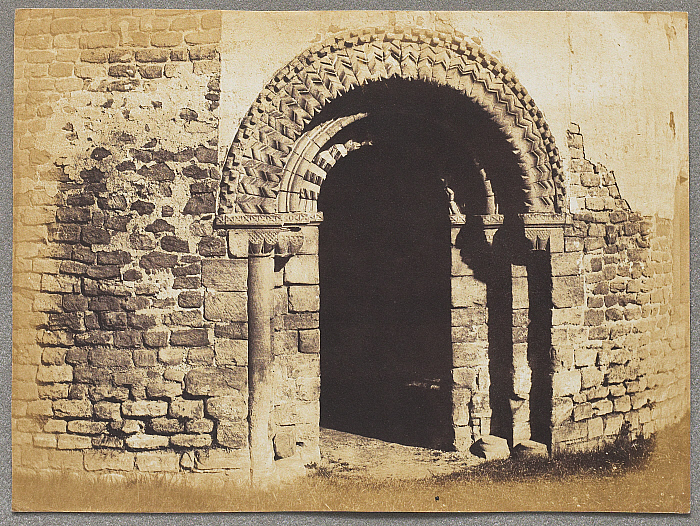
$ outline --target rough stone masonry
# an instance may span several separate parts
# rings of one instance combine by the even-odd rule
[[[16,17],[15,67],[12,441],[14,469],[113,472],[225,472],[246,482],[261,439],[268,460],[295,457],[305,464],[318,461],[320,366],[318,221],[302,222],[272,240],[259,239],[245,226],[222,228],[215,221],[225,159],[219,159],[221,12],[211,11],[96,10],[19,10]],[[585,158],[581,131],[574,124],[558,147],[568,148],[567,199],[571,205],[560,224],[537,249],[547,254],[551,275],[543,297],[552,303],[543,364],[528,358],[528,341],[532,341],[533,291],[526,264],[508,266],[511,344],[509,357],[512,425],[506,433],[512,445],[530,438],[537,401],[550,406],[542,436],[552,453],[594,449],[624,433],[647,436],[683,415],[689,408],[689,373],[687,300],[674,282],[673,226],[669,220],[642,216],[629,209],[608,169]],[[452,273],[453,421],[456,449],[465,450],[480,436],[492,434],[488,326],[490,314],[482,297],[487,289],[461,257],[459,223],[453,223]],[[267,346],[253,352],[252,300],[261,283],[250,277],[251,260],[259,256],[276,260],[271,272]],[[263,390],[249,357],[269,361]],[[265,190],[246,186],[240,193],[271,200]],[[270,148],[286,144],[277,132],[268,133]],[[432,35],[414,37],[430,50]],[[533,398],[533,384],[547,388]],[[256,393],[261,409],[254,409],[251,393]],[[270,161],[269,151],[251,154]],[[348,48],[360,44],[348,37]]]

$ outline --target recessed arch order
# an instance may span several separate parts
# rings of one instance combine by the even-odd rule
[[[364,115],[349,116],[327,121],[307,130],[307,126],[326,104],[360,86],[392,78],[421,81],[454,89],[465,97],[465,104],[476,105],[497,126],[517,160],[521,180],[523,212],[560,212],[563,207],[563,168],[555,142],[543,115],[527,91],[506,66],[462,35],[414,28],[377,29],[373,28],[338,35],[307,50],[277,72],[270,83],[261,92],[240,125],[224,164],[217,213],[222,224],[228,223],[227,216],[243,214],[275,214],[315,210],[315,202],[327,171],[337,159],[359,145],[351,143],[329,145],[334,134]]]

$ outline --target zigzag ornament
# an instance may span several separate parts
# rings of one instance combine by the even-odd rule
[[[523,201],[533,210],[557,210],[562,207],[564,194],[562,164],[556,145],[543,115],[525,89],[505,66],[461,35],[418,29],[397,28],[390,30],[366,29],[335,36],[324,43],[316,45],[278,71],[271,82],[260,94],[241,124],[223,167],[218,213],[224,215],[240,211],[251,213],[277,212],[280,170],[287,166],[291,154],[306,125],[330,101],[365,83],[392,77],[418,79],[459,90],[485,110],[509,138],[524,174],[527,194]],[[309,187],[304,194],[312,199],[316,193]],[[302,181],[307,172],[295,174]]]

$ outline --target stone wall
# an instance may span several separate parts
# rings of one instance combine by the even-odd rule
[[[554,365],[553,388],[553,450],[589,449],[612,440],[621,433],[646,436],[684,415],[689,409],[689,329],[687,317],[683,315],[688,299],[683,299],[681,290],[673,291],[672,221],[656,217],[645,217],[632,211],[620,194],[613,173],[585,158],[582,135],[575,124],[566,134],[570,155],[570,199],[575,200],[572,222],[565,229],[565,252],[560,260],[552,259],[553,283],[552,340]],[[679,305],[674,312],[671,308],[674,292]]]
[[[15,49],[14,217],[15,221],[13,368],[13,451],[15,467],[102,470],[175,471],[247,466],[245,314],[245,267],[227,259],[225,240],[212,230],[219,176],[218,157],[221,12],[128,10],[23,10],[17,11]]]
[[[13,325],[13,466],[18,469],[167,472],[223,470],[248,479],[248,235],[245,229],[226,231],[213,228],[219,177],[221,13],[200,11],[108,10],[19,10],[16,19],[15,64]],[[534,414],[551,416],[553,452],[594,448],[624,432],[646,435],[685,414],[689,403],[688,305],[671,261],[673,229],[669,221],[633,213],[619,194],[613,174],[585,159],[580,131],[574,126],[567,137],[571,161],[569,193],[575,208],[564,230],[550,236],[546,263],[495,257],[472,265],[458,239],[462,228],[453,228],[452,269],[453,421],[458,449],[465,450],[478,435],[504,431],[492,426],[493,393],[510,381],[501,412],[512,411],[512,441],[528,438]],[[295,256],[275,258],[273,333],[273,408],[270,434],[277,459],[297,455],[305,462],[317,462],[320,376],[318,226],[301,226],[305,244]],[[545,326],[551,329],[551,361],[536,353],[550,338],[532,339]],[[551,324],[531,307],[552,300]],[[504,355],[492,343],[502,336]],[[540,409],[551,402],[550,414]]]

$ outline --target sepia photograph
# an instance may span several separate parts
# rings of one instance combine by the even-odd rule
[[[12,510],[18,512],[563,512],[690,513],[691,496],[688,14],[680,12],[509,11],[275,11],[33,8],[14,11],[12,318]]]

